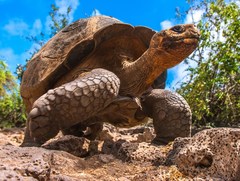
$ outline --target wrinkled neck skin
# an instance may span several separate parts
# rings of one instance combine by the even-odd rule
[[[167,69],[177,64],[176,62],[178,58],[170,54],[163,50],[155,48],[149,48],[140,58],[133,62],[128,64],[124,67],[124,73],[122,77],[120,77],[121,83],[120,91],[120,95],[130,95],[136,97],[137,97],[144,93],[153,83],[156,78],[163,72]]]

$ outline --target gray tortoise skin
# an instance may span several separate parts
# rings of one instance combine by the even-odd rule
[[[135,27],[121,22],[115,18],[104,16],[96,16],[90,18],[78,20],[62,30],[51,39],[31,60],[28,64],[21,83],[21,95],[26,106],[28,117],[24,140],[21,146],[39,146],[55,136],[58,132],[95,139],[102,128],[103,122],[107,122],[119,127],[131,127],[144,123],[148,117],[152,118],[156,136],[153,142],[159,144],[165,144],[177,137],[183,137],[191,135],[191,111],[187,103],[180,95],[164,89],[167,69],[174,66],[182,61],[198,46],[199,32],[193,24],[178,25],[166,30],[156,32],[148,28],[139,26]]]

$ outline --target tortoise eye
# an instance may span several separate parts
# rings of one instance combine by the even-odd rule
[[[181,26],[175,26],[171,28],[171,30],[177,32],[178,33],[182,33],[184,30],[185,29]]]

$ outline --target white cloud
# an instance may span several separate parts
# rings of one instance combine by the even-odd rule
[[[49,16],[47,16],[45,22],[45,31],[48,33],[52,32],[51,31],[51,27],[50,29],[52,22],[51,17]]]
[[[236,1],[238,0],[234,1],[235,4],[236,2],[236,5],[240,7],[240,1]],[[231,2],[231,1],[230,0],[230,2]]]
[[[22,35],[28,32],[29,27],[28,24],[21,19],[11,19],[13,20],[9,20],[8,24],[7,24],[2,28],[5,30],[11,35],[15,36]]]
[[[58,8],[59,6],[59,13],[64,14],[66,14],[69,6],[70,8],[71,6],[71,11],[69,15],[69,19],[71,23],[73,20],[73,15],[79,4],[79,0],[67,0],[69,1],[63,0],[55,0],[55,3]]]
[[[27,49],[29,50],[25,52],[26,58],[26,59],[30,58],[30,55],[34,53],[40,49],[41,47],[39,44],[35,43],[33,43],[29,49]]]
[[[42,29],[42,24],[40,19],[36,19],[33,24],[32,26],[31,26],[21,19],[11,19],[13,20],[9,20],[8,24],[7,24],[2,28],[10,34],[8,35],[16,36],[31,35],[36,35],[40,33]]]
[[[189,66],[193,68],[197,66],[196,62],[190,61],[189,64],[187,64],[184,62],[182,62],[174,67],[168,70],[168,73],[175,75],[173,77],[173,82],[172,80],[170,87],[169,85],[168,89],[174,89],[179,88],[179,87],[183,81],[184,82],[185,82],[189,80],[189,78],[188,73],[190,73],[186,70]]]
[[[3,28],[9,35],[14,36],[21,36],[34,35],[32,36],[39,35],[42,31],[43,27],[43,23],[40,19],[36,19],[32,24],[27,24],[24,20],[20,19],[11,19],[13,20],[9,20],[9,21]],[[26,59],[28,59],[31,57],[31,53],[40,48],[39,44],[33,43],[29,49],[29,50],[22,53],[18,54],[11,48],[4,48],[0,49],[0,59],[2,59],[9,63],[9,68],[13,71],[15,71],[16,65],[19,64],[25,64]],[[66,13],[69,6],[72,8],[70,13],[69,16],[69,21],[72,22],[73,20],[73,15],[77,8],[79,4],[79,0],[71,0],[67,1],[63,0],[55,0],[55,3],[58,8],[59,6],[59,13],[64,14]],[[49,27],[51,20],[50,16],[47,16],[45,24],[46,27]],[[0,0],[0,2],[2,1],[4,0]]]
[[[167,20],[164,21],[159,24],[161,25],[161,29],[167,29],[173,26],[173,23],[171,21]]]
[[[71,7],[71,10],[69,14],[69,22],[71,23],[73,20],[74,19],[73,16],[76,10],[79,5],[79,0],[68,0],[70,1],[62,0],[55,0],[55,4],[59,9],[58,13],[59,12],[61,14],[67,14],[68,8]],[[48,16],[46,18],[45,24],[45,28],[46,32],[50,33],[51,31],[50,26],[51,28],[52,22],[51,18],[52,17]],[[55,18],[59,18],[61,17],[57,17]]]
[[[195,23],[201,20],[203,13],[204,15],[204,10],[198,9],[200,10],[195,10],[189,11],[189,12],[186,17],[184,23],[187,24],[191,23]]]
[[[29,50],[24,52],[20,54],[17,54],[13,49],[8,47],[9,48],[4,48],[0,49],[0,58],[8,63],[9,67],[12,71],[15,71],[16,65],[19,64],[25,64],[25,61],[30,58],[32,54],[35,50],[40,48],[39,44],[33,43],[29,49]]]
[[[36,19],[33,24],[32,30],[31,31],[33,35],[36,35],[41,33],[42,29],[42,23],[40,19]]]
[[[16,54],[12,48],[2,48],[4,49],[0,49],[0,59],[1,59],[7,62],[9,69],[13,72],[15,71],[16,65],[17,64],[24,63],[25,61],[25,56],[24,54],[18,55]]]
[[[41,21],[40,19],[36,19],[33,23],[33,25],[31,26],[21,19],[11,19],[13,20],[9,20],[8,24],[7,24],[2,28],[6,31],[11,35],[16,36],[20,36],[27,35],[29,34],[34,36],[40,34],[42,31],[43,26]],[[68,10],[68,7],[71,7],[71,10],[69,14],[69,22],[72,22],[73,20],[73,15],[77,8],[79,4],[79,0],[71,0],[67,1],[63,0],[55,0],[55,3],[56,5],[59,9],[59,13],[62,14],[66,14]],[[49,26],[52,22],[52,21],[49,15],[46,17],[45,26],[47,31],[50,32],[50,26]]]
[[[187,14],[185,20],[184,19],[184,24],[195,23],[201,20],[202,16],[204,12],[204,10],[200,10],[202,9],[198,10],[194,10],[190,11],[191,12]],[[172,21],[166,20],[164,22],[163,20],[160,24],[162,29],[167,29],[175,25],[174,24]]]
[[[8,48],[2,48],[4,49],[0,49],[0,59],[6,60],[8,62],[12,62],[18,59],[18,55],[15,54],[13,50],[14,49]]]
[[[94,9],[91,15],[92,16],[97,16],[101,15],[100,11],[96,9]]]

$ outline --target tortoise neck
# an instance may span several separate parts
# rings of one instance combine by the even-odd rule
[[[172,59],[174,59],[174,57],[161,49],[149,48],[142,56],[131,64],[131,67],[133,68],[129,69],[134,71],[132,72],[140,72],[139,76],[145,77],[144,78],[144,82],[149,85],[153,85],[152,84],[157,77],[167,69],[173,66],[172,64],[171,66]]]
[[[167,53],[162,50],[157,49],[153,48],[149,48],[144,54],[135,61],[131,63],[130,63],[126,66],[124,75],[126,76],[123,78],[127,80],[121,81],[121,85],[122,91],[125,95],[128,91],[131,92],[133,96],[138,96],[145,92],[153,83],[156,78],[163,72],[170,67],[171,67],[171,61],[173,57]],[[133,85],[134,87],[135,85],[134,90],[133,89]]]

